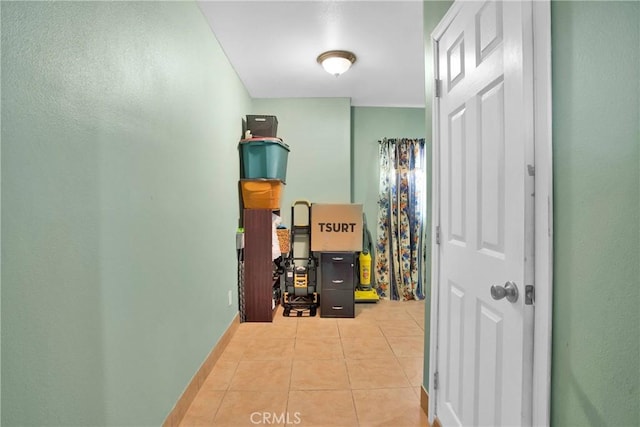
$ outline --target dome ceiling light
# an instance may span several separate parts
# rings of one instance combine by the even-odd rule
[[[337,77],[347,71],[356,60],[356,56],[352,52],[341,50],[333,50],[322,53],[318,56],[317,61],[327,72]]]

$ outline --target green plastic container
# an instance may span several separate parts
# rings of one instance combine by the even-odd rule
[[[289,147],[277,138],[253,138],[251,139],[245,139],[240,141],[241,155],[243,169],[242,178],[247,179],[257,179],[261,178],[270,179],[278,179],[286,184],[286,175]]]

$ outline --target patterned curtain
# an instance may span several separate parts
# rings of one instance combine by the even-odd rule
[[[422,272],[423,244],[422,240],[425,209],[426,179],[424,145],[424,139],[385,139],[379,144],[380,176],[375,272],[377,293],[382,297],[390,297],[394,300],[411,300],[424,299],[422,280]]]

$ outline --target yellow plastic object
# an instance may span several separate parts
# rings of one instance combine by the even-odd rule
[[[308,284],[308,276],[306,272],[304,273],[296,273],[294,279],[294,287],[297,288],[307,288]]]
[[[269,209],[276,210],[280,208],[280,202],[282,187],[283,183],[279,180],[258,179],[256,180],[241,180],[242,195],[244,207],[248,209]]]
[[[355,290],[355,302],[357,303],[374,302],[372,303],[378,302],[380,298],[375,289],[370,289],[366,290]]]
[[[371,279],[371,255],[366,251],[361,252],[359,256],[360,272],[360,285],[366,286],[370,285]]]

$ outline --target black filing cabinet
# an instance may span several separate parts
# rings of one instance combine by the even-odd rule
[[[355,253],[351,252],[322,252],[320,255],[320,282],[321,286],[320,305],[320,317],[349,318],[353,318],[355,310],[354,297],[356,275],[355,270]]]

